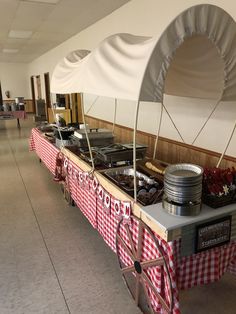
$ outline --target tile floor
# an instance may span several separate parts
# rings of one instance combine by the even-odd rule
[[[53,182],[51,174],[38,160],[35,153],[28,153],[28,138],[33,125],[31,115],[27,120],[21,122],[21,129],[17,129],[15,120],[9,121],[0,121],[0,268],[0,314],[69,314],[133,314],[140,313],[131,299],[122,281],[115,256],[105,244],[100,236],[90,225],[81,213],[78,208],[67,205],[64,200],[59,186]],[[222,280],[214,284],[185,291],[181,293],[181,305],[183,314],[230,314],[236,313],[236,278],[226,274]]]

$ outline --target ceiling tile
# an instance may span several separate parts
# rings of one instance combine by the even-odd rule
[[[28,30],[17,30],[14,29],[10,30],[10,31],[8,35],[9,38],[18,39],[27,39],[31,37],[32,35],[32,31]]]
[[[16,19],[21,18],[26,19],[26,17],[29,18],[34,18],[42,20],[45,20],[54,9],[55,11],[55,6],[50,4],[34,3],[24,2],[20,1],[18,8],[17,8],[15,17]]]
[[[37,1],[15,0],[0,0],[0,48],[19,48],[19,52],[13,56],[10,57],[0,53],[0,62],[30,62],[44,53],[58,45],[97,21],[121,6],[130,0],[61,0],[56,4],[42,3],[47,1],[43,0]],[[7,38],[7,34],[11,29],[22,30],[29,30],[33,31],[31,39],[27,40]]]
[[[8,37],[8,30],[2,29],[0,27],[0,39],[5,39],[5,41]]]
[[[31,3],[29,2],[34,3],[47,3],[52,4],[56,4],[61,0],[20,0],[20,1],[24,2],[28,2]]]
[[[15,48],[3,48],[2,51],[4,53],[17,53],[19,50]]]
[[[50,41],[44,42],[46,41],[31,41],[27,43],[21,48],[21,52],[24,53],[31,53],[36,51],[42,53],[54,47],[56,45],[52,42]]]
[[[11,25],[12,29],[29,30],[34,31],[39,27],[42,22],[42,20],[33,18],[34,17],[30,17],[26,19],[19,18],[15,19]]]
[[[23,45],[28,41],[28,39],[24,39],[12,38],[7,38],[9,39],[5,40],[5,43],[8,44]]]
[[[65,30],[66,23],[64,23],[52,20],[45,20],[38,29],[39,32],[58,32],[58,30],[63,33],[68,33]],[[71,34],[69,37],[72,36]],[[63,24],[63,28],[62,26]]]
[[[50,40],[58,42],[59,41],[63,41],[69,38],[67,33],[55,32],[36,32],[32,35],[31,39],[36,40]]]
[[[0,18],[2,19],[11,17],[9,18],[11,18],[15,16],[15,13],[19,4],[19,1],[17,0],[1,0],[0,3],[0,9],[1,7],[0,14]]]

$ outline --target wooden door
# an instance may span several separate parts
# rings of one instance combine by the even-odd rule
[[[47,108],[51,107],[51,103],[50,88],[50,83],[49,72],[45,73],[44,73],[45,89],[45,96],[46,104]]]
[[[77,117],[78,115],[78,121],[79,123],[83,123],[82,111],[81,104],[82,104],[81,101],[81,94],[79,93],[77,93],[77,106],[78,112]]]
[[[74,93],[72,94],[71,95],[71,102],[72,118],[72,122],[76,122],[83,123],[82,115],[81,102],[81,98],[79,93]]]
[[[50,85],[49,72],[45,73],[44,74],[45,89],[45,93],[46,107],[45,109],[47,118],[48,120],[48,108],[51,108],[51,104],[50,89]]]
[[[31,76],[30,79],[31,88],[32,102],[33,106],[32,110],[33,108],[33,113],[35,113],[36,104],[35,91],[34,80],[34,76]]]
[[[2,93],[1,82],[0,83],[0,105],[4,104],[3,103]]]
[[[70,109],[70,95],[68,94],[63,95],[65,96],[65,107],[66,109]]]

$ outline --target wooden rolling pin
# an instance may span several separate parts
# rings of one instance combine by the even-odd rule
[[[155,172],[160,174],[164,174],[165,172],[165,170],[166,166],[162,164],[157,162],[158,161],[148,161],[145,163],[145,167]]]

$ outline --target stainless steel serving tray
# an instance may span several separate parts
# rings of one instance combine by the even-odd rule
[[[106,163],[111,163],[121,161],[132,161],[133,159],[133,144],[125,144],[115,143],[108,146],[100,148],[97,151],[97,158]],[[145,146],[137,144],[136,149],[136,158],[138,159],[142,159],[145,157],[147,146]]]
[[[129,188],[120,184],[121,183],[114,178],[117,175],[126,175],[134,177],[134,169],[131,167],[120,167],[118,168],[114,168],[106,170],[103,173],[110,179],[123,189],[128,193],[133,192],[134,190],[134,188]],[[136,176],[145,180],[146,181],[150,180],[149,179],[149,177],[144,174],[143,174],[140,172],[136,171]]]
[[[114,140],[114,137],[100,137],[95,138],[91,138],[89,139],[91,147],[101,147],[112,144]],[[72,134],[71,138],[74,144],[81,148],[87,149],[88,147],[88,143],[86,138],[83,138],[81,139],[73,135]]]
[[[87,132],[89,139],[99,139],[110,138],[114,138],[114,136],[111,131],[112,130],[107,129],[91,128],[92,129],[87,129]],[[86,134],[85,129],[79,129],[74,132],[74,136],[78,138],[79,139],[86,139]]]

